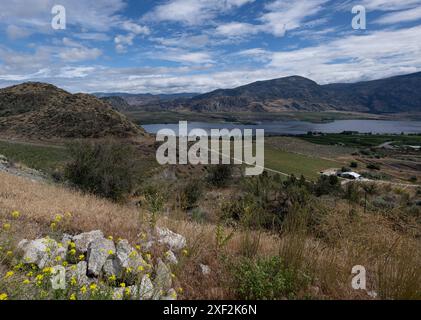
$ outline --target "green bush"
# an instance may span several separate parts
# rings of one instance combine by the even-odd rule
[[[350,167],[353,168],[358,168],[358,163],[354,161],[350,163]]]
[[[182,189],[179,196],[180,198],[180,202],[182,209],[187,210],[189,210],[195,208],[198,201],[202,196],[203,194],[203,186],[200,180],[190,180]]]
[[[285,298],[294,298],[300,285],[297,274],[290,269],[286,269],[283,264],[280,257],[273,257],[269,258],[262,258],[255,260],[245,258],[241,260],[232,268],[233,274],[234,284],[233,288],[239,300],[275,300]]]
[[[221,164],[219,165],[211,166],[208,170],[208,182],[212,185],[216,187],[225,187],[232,176],[232,166],[230,165],[225,165]]]
[[[111,199],[115,201],[121,201],[134,190],[137,180],[137,173],[134,155],[135,151],[133,147],[129,145],[107,140],[108,141],[88,142],[76,142],[68,145],[68,150],[71,160],[65,167],[65,178],[73,184],[83,191],[95,194],[99,196]]]

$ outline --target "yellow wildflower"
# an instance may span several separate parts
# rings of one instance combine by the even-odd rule
[[[66,212],[65,215],[65,217],[70,218],[72,217],[72,213],[70,212]]]
[[[72,301],[76,300],[76,296],[74,293],[70,296],[69,300],[74,300]]]
[[[12,256],[13,254],[13,252],[11,251],[7,251],[6,254],[8,256]]]
[[[108,280],[112,282],[116,281],[116,276],[115,275],[111,275],[108,279],[110,279]]]
[[[54,221],[58,223],[60,223],[62,219],[62,215],[58,214],[55,216],[55,217]]]
[[[54,222],[52,222],[50,226],[50,227],[53,232],[56,228],[56,223]]]
[[[112,241],[113,239],[113,235],[112,237],[111,235],[107,238]]]
[[[87,290],[86,286],[82,286],[80,290],[82,294],[85,294]]]
[[[79,260],[82,261],[85,259],[85,255],[81,254],[80,256],[79,254]]]
[[[60,262],[62,260],[61,256],[58,256],[54,259],[58,262]]]
[[[125,290],[125,294],[126,296],[130,296],[131,295],[131,291],[130,288],[126,288]]]
[[[44,275],[40,274],[36,276],[36,280],[38,281],[42,281],[44,279]]]
[[[136,245],[135,249],[136,248],[139,252],[141,250],[141,246],[140,245]]]
[[[66,261],[65,260],[62,264],[63,267],[67,267],[68,266],[68,262]]]
[[[2,293],[1,295],[0,293],[0,300],[3,301],[8,300],[8,295],[6,293]]]
[[[136,251],[132,251],[129,255],[130,258],[132,258],[136,257],[138,253]]]
[[[132,273],[132,271],[133,271],[131,267],[127,267],[126,269],[126,273]]]
[[[47,267],[43,269],[42,272],[46,274],[51,274],[53,270],[52,269],[51,267]]]
[[[14,274],[14,272],[12,271],[8,271],[10,272],[7,272],[4,278],[7,279],[13,276]]]
[[[58,243],[58,248],[62,248],[63,246],[63,244],[62,243]]]
[[[31,271],[27,273],[26,276],[28,277],[32,277],[33,276],[33,272]]]
[[[184,288],[180,287],[179,286],[178,291],[181,295],[182,294],[184,290],[182,289]]]
[[[90,290],[92,291],[96,291],[97,289],[97,285],[94,283],[93,282],[90,286]]]
[[[136,269],[140,272],[144,271],[144,267],[142,266],[140,266]]]
[[[5,223],[4,225],[3,223],[3,228],[6,232],[7,231],[10,229],[11,225],[9,223]]]
[[[183,250],[182,251],[183,255],[187,256],[188,255],[188,251],[185,249]]]
[[[22,283],[26,285],[29,284],[30,284],[30,280],[29,279],[25,279]]]
[[[172,292],[171,296],[174,300],[175,298],[176,300],[177,296],[176,292]]]
[[[151,254],[147,253],[145,256],[147,260],[151,260]]]
[[[70,255],[75,255],[76,254],[76,250],[75,249],[71,249],[69,252]]]
[[[114,254],[113,250],[109,250],[108,253],[108,255],[113,255]]]
[[[72,277],[70,281],[71,286],[76,286],[77,285],[77,281],[76,277]]]
[[[69,240],[68,245],[71,247],[69,248],[75,249],[76,248],[76,244],[74,242],[70,241]]]
[[[19,218],[20,214],[20,212],[18,211],[13,211],[11,214],[11,216],[15,219]]]
[[[120,284],[120,287],[125,288],[126,286],[126,284],[124,282]]]

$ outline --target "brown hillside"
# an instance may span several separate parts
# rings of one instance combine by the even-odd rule
[[[144,134],[143,130],[131,122],[123,115],[112,109],[110,105],[90,95],[84,94],[71,94],[50,84],[38,83],[25,83],[0,90],[0,135],[23,137],[34,139],[41,138],[45,139],[68,138],[91,138],[114,137],[123,138],[136,136]]]

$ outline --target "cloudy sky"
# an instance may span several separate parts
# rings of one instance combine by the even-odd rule
[[[255,81],[294,75],[301,75],[322,83],[359,81],[421,71],[421,0],[176,0],[0,0],[0,87],[28,81],[49,82],[73,92],[117,92],[147,93],[204,92],[219,88],[229,88]],[[356,5],[363,5],[367,11],[367,30],[354,30],[351,25],[354,15],[351,8]],[[54,30],[51,25],[53,15],[51,10],[56,3],[66,7],[66,30]]]

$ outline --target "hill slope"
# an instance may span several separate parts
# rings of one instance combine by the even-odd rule
[[[123,138],[143,134],[142,130],[132,123],[123,115],[112,109],[110,105],[90,95],[84,94],[71,94],[50,84],[38,83],[25,83],[0,90],[0,133],[9,136],[15,136],[33,138],[99,138],[109,136]]]

